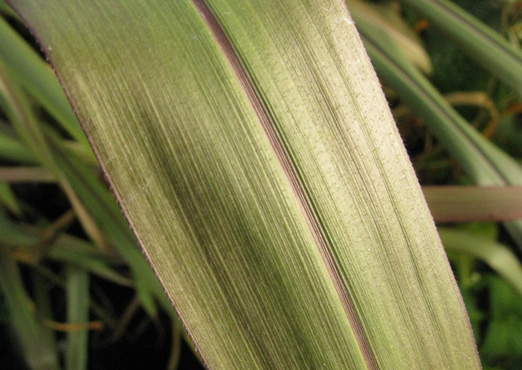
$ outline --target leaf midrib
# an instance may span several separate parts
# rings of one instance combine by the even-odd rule
[[[204,0],[191,0],[202,18],[229,64],[243,91],[255,113],[258,120],[287,178],[293,192],[298,200],[298,204],[325,265],[336,291],[357,343],[368,369],[377,369],[377,361],[356,310],[353,301],[344,287],[339,269],[335,261],[335,257],[331,252],[328,240],[304,185],[300,178],[298,171],[270,113],[259,92],[226,32],[212,12],[210,8]]]

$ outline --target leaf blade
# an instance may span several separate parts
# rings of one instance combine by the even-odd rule
[[[52,370],[59,369],[59,363],[57,350],[55,344],[52,340],[52,332],[39,320],[30,303],[30,299],[24,288],[22,278],[15,261],[4,252],[0,253],[0,286],[6,298],[6,302],[11,316],[11,320],[14,324],[25,358],[26,363],[31,369]]]
[[[463,51],[469,55],[478,63],[495,75],[507,85],[520,95],[522,95],[522,52],[514,47],[502,36],[450,1],[444,0],[400,0],[428,19],[442,32],[459,45]]]
[[[522,184],[522,167],[512,158],[482,136],[472,127],[449,105],[431,83],[414,68],[398,51],[394,49],[390,39],[377,30],[366,27],[360,30],[364,36],[366,47],[376,68],[384,80],[400,93],[402,98],[406,101],[424,121],[438,138],[444,143],[461,166],[478,185],[485,186],[500,186],[507,185],[514,186]],[[522,248],[522,223],[519,219],[504,223],[519,247]]]
[[[485,238],[466,231],[445,228],[441,228],[439,231],[444,244],[446,248],[452,251],[468,254],[485,261],[492,269],[496,270],[503,279],[511,284],[518,294],[522,295],[522,266],[514,253],[507,247],[493,240],[489,240]]]
[[[522,218],[522,187],[484,187],[462,186],[424,186],[423,191],[431,212],[436,222],[471,222],[504,221]]]
[[[284,146],[276,149],[243,85],[199,8],[189,1],[108,4],[104,2],[47,4],[48,14],[41,16],[38,2],[17,1],[17,7],[40,33],[43,44],[52,46],[51,58],[66,85],[129,220],[210,368],[283,368],[294,367],[373,368],[390,361],[391,367],[461,362],[477,368],[477,357],[461,300],[412,171],[377,82],[343,2],[322,8],[327,2],[249,3],[218,1],[205,3],[226,35],[253,84]],[[417,276],[415,268],[424,270],[435,260],[442,272],[436,276]],[[367,124],[366,119],[377,105],[385,125]],[[107,81],[116,76],[128,89],[123,93],[109,87]],[[418,216],[428,229],[404,231],[400,222],[416,225]],[[405,291],[411,292],[421,315],[411,315]],[[92,63],[88,73],[80,75],[68,67],[73,59],[77,66]],[[354,310],[351,318],[340,299],[344,295],[352,301]],[[296,168],[297,184],[293,184],[284,157]],[[132,48],[115,51],[112,47],[114,39],[127,46],[132,38]],[[100,35],[98,22],[126,25],[110,28]],[[315,230],[306,206],[316,212],[320,230]],[[328,242],[324,248],[316,241],[319,232],[326,234]],[[376,273],[375,284],[364,283],[368,270]],[[156,28],[140,22],[142,16],[163,26]],[[354,194],[338,185],[346,182],[353,184]],[[386,280],[384,272],[396,273],[398,281]],[[393,223],[382,223],[385,214],[393,214]],[[374,189],[367,190],[369,179],[378,179]],[[440,300],[439,286],[450,288]],[[325,70],[313,60],[328,60]],[[352,133],[342,124],[355,121]],[[295,194],[300,187],[310,201]],[[438,350],[426,351],[433,339]],[[389,162],[389,152],[397,155],[398,161]],[[326,122],[323,127],[311,124],[316,120]],[[462,326],[455,337],[455,320]],[[405,264],[397,271],[393,266],[400,261]],[[85,50],[103,50],[88,56]],[[399,281],[409,281],[402,290]],[[393,351],[392,342],[403,351]],[[298,81],[312,81],[299,87]],[[385,320],[389,313],[395,320]]]
[[[81,143],[86,144],[85,136],[82,132],[78,122],[64,95],[60,85],[47,65],[26,43],[20,36],[15,33],[3,18],[0,18],[0,36],[2,40],[0,47],[0,58],[3,62],[30,93],[38,99],[57,119],[65,130]]]

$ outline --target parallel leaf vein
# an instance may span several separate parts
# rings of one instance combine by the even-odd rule
[[[352,299],[344,286],[340,272],[321,224],[295,166],[270,113],[235,49],[225,31],[221,26],[209,7],[204,0],[192,0],[207,25],[212,33],[231,66],[259,120],[287,177],[308,225],[334,285],[339,299],[343,307],[368,368],[372,369],[377,368],[377,362],[356,310]]]

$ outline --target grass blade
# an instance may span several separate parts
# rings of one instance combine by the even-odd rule
[[[0,63],[0,93],[8,103],[9,108],[6,113],[10,118],[15,130],[22,141],[25,142],[26,146],[58,182],[67,196],[74,210],[86,233],[100,246],[104,246],[104,241],[100,234],[96,224],[78,197],[67,178],[62,172],[60,168],[57,164],[45,137],[43,129],[38,123],[23,93],[11,80],[6,72],[5,68]]]
[[[41,167],[0,167],[0,180],[8,183],[25,182],[53,182],[55,181],[54,177]]]
[[[431,186],[424,186],[423,191],[431,212],[436,222],[471,222],[504,221],[522,218],[522,187],[490,187],[446,186],[441,187]]]
[[[0,203],[15,215],[20,215],[21,211],[20,207],[12,190],[8,183],[3,182],[2,183],[0,179]]]
[[[377,28],[386,33],[393,39],[395,43],[403,52],[419,69],[429,75],[432,71],[432,65],[429,56],[422,45],[420,38],[413,31],[400,16],[400,15],[393,3],[377,4],[359,0],[346,0],[349,9],[358,27],[363,23],[372,27]]]
[[[28,91],[60,122],[63,128],[74,138],[80,142],[86,144],[86,139],[60,85],[52,71],[49,67],[7,23],[4,19],[0,17],[0,38],[2,41],[0,44],[0,59],[4,65],[8,67],[10,71],[24,87]]]
[[[38,162],[36,161],[31,153],[21,144],[19,140],[16,136],[14,132],[5,124],[0,122],[0,157],[8,160],[17,162],[23,164],[31,164],[33,165]]]
[[[132,286],[132,281],[128,278],[115,271],[112,266],[121,264],[122,263],[102,253],[91,244],[77,238],[63,234],[57,237],[52,247],[48,249],[48,254],[43,256],[31,254],[34,252],[31,248],[39,244],[41,232],[36,229],[28,227],[24,227],[11,221],[4,215],[0,215],[0,243],[15,248],[13,253],[17,252],[20,258],[25,261],[33,263],[41,258],[47,258],[76,266],[119,285],[128,286]],[[20,257],[22,253],[26,257]]]
[[[21,277],[15,262],[5,254],[2,250],[0,253],[0,287],[5,297],[11,318],[10,320],[13,324],[19,339],[27,363],[30,368],[36,370],[50,370],[59,369],[58,357],[55,349],[49,339],[49,329],[45,328],[40,320],[38,320],[33,309],[30,305],[30,301],[25,291]]]
[[[507,85],[514,89],[518,94],[522,96],[522,52],[510,45],[508,41],[496,32],[466,12],[450,1],[444,0],[401,0],[402,3],[406,4],[428,20],[453,41],[474,60],[495,75]]]
[[[404,100],[423,120],[459,163],[464,171],[479,185],[486,186],[522,185],[522,168],[517,162],[488,141],[466,122],[445,100],[429,81],[409,63],[393,45],[393,41],[377,29],[363,26],[361,31],[365,40],[365,45],[381,78],[399,93]],[[504,223],[518,246],[522,249],[522,220],[515,220]]]
[[[67,307],[67,319],[68,323],[72,328],[76,324],[86,324],[89,320],[89,275],[87,271],[74,267],[68,267],[66,275]],[[88,341],[88,330],[85,328],[80,330],[72,330],[67,333],[67,349],[65,355],[65,369],[70,370],[82,370],[87,369]]]
[[[492,240],[481,237],[469,232],[458,230],[439,228],[439,232],[445,248],[449,250],[470,255],[480,259],[485,262],[516,289],[518,293],[522,295],[522,266],[516,256],[505,246]]]
[[[319,1],[162,1],[46,1],[20,0],[12,3],[38,34],[68,91],[126,215],[204,359],[210,368],[407,368],[454,367],[479,368],[479,364],[465,310],[416,179],[371,66],[343,2]],[[59,160],[69,173],[77,170],[64,157]],[[88,63],[89,73],[76,72]],[[115,89],[114,78],[122,84]]]

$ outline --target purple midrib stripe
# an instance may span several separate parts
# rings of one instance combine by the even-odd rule
[[[339,271],[329,247],[328,239],[325,234],[318,217],[299,177],[298,172],[284,144],[271,116],[258,91],[225,32],[207,5],[204,0],[192,0],[207,25],[214,36],[232,68],[258,118],[291,185],[293,192],[299,200],[299,204],[326,266],[348,319],[352,327],[356,339],[368,369],[374,369],[378,368],[376,359],[352,300],[344,286]]]

